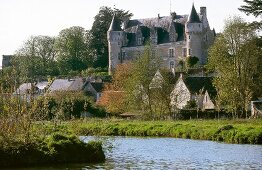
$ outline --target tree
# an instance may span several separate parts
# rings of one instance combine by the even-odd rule
[[[68,28],[61,31],[60,32],[55,43],[55,45],[57,52],[57,59],[59,66],[59,68],[62,74],[67,74],[71,71],[80,71],[86,69],[91,59],[90,54],[88,48],[87,41],[89,34],[90,33],[86,32],[84,28],[76,26],[75,26]]]
[[[134,65],[133,70],[131,75],[127,81],[125,88],[127,99],[129,102],[131,110],[142,110],[147,113],[149,113],[149,117],[153,117],[153,106],[152,108],[153,97],[150,88],[150,84],[154,75],[161,65],[161,60],[154,49],[153,49],[152,45],[148,45],[144,47],[144,52],[141,57],[140,55],[138,58],[134,63]]]
[[[189,56],[190,57],[187,57],[186,61],[187,67],[191,68],[192,67],[196,64],[198,64],[196,63],[200,60],[196,57],[194,55],[193,57]]]
[[[208,68],[215,71],[217,75],[214,79],[214,84],[218,93],[219,98],[218,100],[221,105],[228,110],[232,112],[233,116],[237,116],[237,113],[247,113],[249,103],[252,98],[258,92],[261,85],[261,59],[262,55],[261,50],[261,45],[259,48],[257,41],[257,36],[253,27],[251,27],[239,17],[235,17],[235,18],[227,20],[225,26],[224,30],[220,36],[216,40],[214,44],[211,48],[209,52]]]
[[[127,106],[126,108],[127,102],[125,99],[125,95],[124,88],[126,81],[130,76],[131,75],[133,66],[132,63],[124,63],[117,65],[117,66],[113,74],[113,79],[112,83],[106,85],[103,91],[101,98],[100,98],[98,103],[99,105],[104,107],[108,113],[114,114],[118,113],[122,113],[126,111],[127,111]]]
[[[251,14],[255,16],[256,17],[257,17],[262,14],[262,0],[245,0],[243,1],[247,4],[246,5],[242,5],[239,9],[239,10],[244,12],[248,15]]]
[[[245,5],[243,5],[239,8],[238,9],[243,12],[247,14],[248,15],[252,14],[253,15],[256,17],[261,16],[262,12],[262,0],[245,0],[243,1],[247,4]],[[262,22],[260,21],[253,21],[251,24],[251,26],[256,27],[254,28],[261,29],[262,27]]]
[[[95,19],[92,27],[90,31],[91,35],[90,45],[89,47],[95,51],[96,59],[94,65],[96,67],[107,67],[108,65],[108,49],[107,32],[111,23],[113,15],[115,14],[115,17],[122,22],[130,18],[133,14],[128,11],[126,11],[114,8],[106,7],[105,6],[100,8],[99,12],[95,17]]]
[[[57,75],[58,73],[56,67],[56,60],[55,62],[56,51],[54,48],[55,37],[43,36],[31,36],[22,46],[21,48],[16,51],[15,57],[12,61],[17,70],[21,73],[20,74],[21,78],[25,81],[29,79],[34,80],[40,77],[48,75]]]

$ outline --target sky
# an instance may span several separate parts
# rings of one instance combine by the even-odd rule
[[[201,6],[207,6],[207,15],[209,22],[211,28],[215,28],[216,32],[222,32],[225,18],[236,15],[239,15],[247,21],[252,21],[256,19],[251,16],[247,16],[238,10],[237,8],[244,4],[242,0],[159,0],[161,1],[153,0],[72,0],[0,0],[0,61],[2,61],[2,55],[14,54],[30,36],[44,35],[53,36],[57,36],[61,30],[73,26],[80,26],[86,29],[91,29],[95,15],[98,13],[101,6],[108,6],[114,8],[114,6],[119,9],[128,10],[134,14],[133,19],[157,17],[158,13],[161,16],[166,16],[170,14],[170,9],[178,14],[189,14],[193,3],[198,13]],[[2,63],[0,62],[0,68]]]

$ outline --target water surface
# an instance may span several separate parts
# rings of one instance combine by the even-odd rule
[[[58,167],[32,168],[22,169],[25,170],[46,169],[50,170],[61,169],[66,169],[70,170],[77,169],[132,169],[262,169],[262,145],[249,145],[229,144],[207,141],[183,139],[171,138],[148,138],[126,137],[81,137],[81,139],[85,141],[94,140],[99,140],[103,141],[106,154],[106,162],[99,164],[64,165]]]

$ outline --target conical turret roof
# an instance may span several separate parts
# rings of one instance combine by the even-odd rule
[[[198,15],[194,6],[194,3],[192,6],[192,9],[189,17],[188,20],[189,23],[201,23],[201,22]]]
[[[112,20],[108,31],[121,31],[121,28],[120,23],[116,18],[114,13]]]

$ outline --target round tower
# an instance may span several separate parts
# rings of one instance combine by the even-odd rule
[[[120,23],[115,17],[115,15],[114,15],[111,23],[109,28],[107,32],[108,47],[109,61],[109,66],[108,71],[110,76],[115,68],[116,68],[117,64],[122,63],[122,58],[121,49],[123,42],[124,33],[121,28]]]
[[[186,40],[187,52],[187,56],[192,56],[198,57],[199,61],[200,64],[204,64],[204,60],[202,52],[202,40],[203,34],[202,36],[203,30],[203,25],[195,9],[194,4],[193,4],[191,12],[185,25]]]

